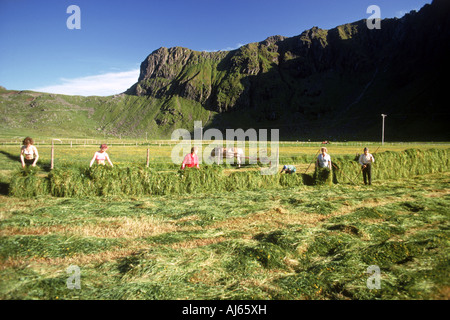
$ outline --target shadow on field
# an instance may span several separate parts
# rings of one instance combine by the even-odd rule
[[[303,184],[309,186],[313,186],[314,184],[314,180],[312,176],[308,174],[302,173],[301,174],[303,180]]]
[[[1,182],[0,183],[0,195],[8,195],[9,191],[9,183]]]
[[[43,170],[47,172],[50,172],[51,165],[50,162],[46,161],[38,160],[37,166],[41,168]],[[16,155],[2,150],[0,153],[3,154],[10,159],[16,162],[20,165],[20,155]]]
[[[0,153],[5,155],[6,156],[10,159],[14,161],[20,162],[20,156],[18,155],[14,155],[8,152],[4,151],[0,151]]]

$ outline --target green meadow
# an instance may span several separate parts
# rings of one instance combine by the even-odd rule
[[[230,164],[202,166],[200,170],[181,171],[170,160],[171,145],[162,143],[130,145],[113,144],[108,151],[115,167],[88,167],[97,145],[55,145],[55,168],[50,170],[50,145],[39,145],[41,157],[38,168],[22,170],[18,164],[18,145],[0,145],[0,272],[1,276],[0,299],[20,299],[61,300],[65,299],[240,300],[373,300],[449,299],[449,228],[450,178],[448,145],[414,144],[369,145],[376,159],[373,169],[373,185],[365,186],[355,158],[366,144],[332,144],[327,146],[334,162],[331,183],[315,180],[313,160],[321,144],[280,143],[280,169],[283,164],[295,164],[297,174],[260,175],[259,170],[268,165],[246,164],[240,169]],[[69,266],[79,266],[81,289],[70,289],[67,284]],[[369,287],[374,275],[368,271],[370,266],[378,266],[380,287]],[[147,149],[150,149],[150,164],[146,166]]]

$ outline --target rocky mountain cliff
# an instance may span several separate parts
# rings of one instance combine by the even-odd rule
[[[449,117],[446,99],[447,75],[450,70],[449,58],[450,48],[450,19],[449,0],[434,0],[431,5],[426,5],[418,12],[413,11],[399,19],[382,19],[380,29],[369,29],[364,20],[339,26],[329,30],[314,27],[294,37],[272,36],[261,42],[247,44],[234,51],[200,52],[181,47],[160,48],[152,53],[142,62],[139,80],[126,93],[131,95],[152,97],[167,102],[156,120],[159,126],[170,124],[167,117],[175,114],[184,117],[188,116],[171,100],[181,98],[189,101],[212,113],[209,125],[218,128],[279,128],[282,137],[296,139],[309,138],[376,140],[380,137],[381,123],[381,113],[386,113],[386,133],[392,139],[401,139],[425,130],[430,138],[440,139],[445,131]],[[445,133],[445,140],[450,137]]]

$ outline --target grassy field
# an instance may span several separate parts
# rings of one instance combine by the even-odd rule
[[[110,146],[108,153],[114,164],[124,165],[135,164],[146,164],[147,150],[150,149],[150,160],[151,164],[171,163],[171,151],[178,142],[167,140],[150,141],[138,140],[94,140],[88,140],[78,139],[65,139],[61,142],[54,141],[55,165],[68,162],[88,165],[93,155],[98,149],[99,144],[106,142]],[[423,150],[434,149],[447,149],[450,145],[446,143],[387,143],[383,145],[372,142],[347,142],[343,143],[333,143],[326,146],[331,156],[355,155],[363,152],[364,147],[368,146],[372,153],[381,153],[387,151],[399,152],[409,149],[419,149]],[[322,145],[320,142],[279,142],[280,164],[308,164],[312,161]],[[0,146],[0,162],[3,168],[11,169],[18,166],[21,143],[21,139],[4,139]],[[51,139],[36,142],[40,154],[41,164],[49,164],[51,157]],[[248,142],[244,153],[249,156]],[[205,149],[211,142],[204,142],[203,145]],[[268,152],[270,155],[270,142],[268,142]]]
[[[328,186],[309,185],[300,181],[294,185],[266,185],[253,189],[245,188],[223,192],[220,188],[192,193],[186,192],[156,195],[114,193],[98,196],[91,195],[58,197],[47,195],[28,197],[13,197],[6,192],[17,173],[17,146],[0,146],[0,154],[2,194],[0,198],[0,299],[16,299],[180,299],[264,300],[325,299],[449,299],[449,189],[450,176],[448,160],[439,158],[449,153],[445,146],[418,146],[421,150],[405,151],[412,146],[391,145],[380,148],[372,186],[362,186],[362,178],[349,168],[349,161],[362,147],[346,145],[338,146],[329,145],[330,154],[344,156],[337,162],[354,181],[338,175],[339,183]],[[54,178],[60,178],[65,165],[73,171],[67,177],[73,178],[87,166],[96,146],[57,148]],[[118,170],[111,173],[145,171],[146,146],[113,146],[108,151]],[[295,163],[299,172],[307,169],[319,146],[306,147],[295,153],[295,146],[280,144],[280,164]],[[151,154],[162,163],[147,169],[155,174],[159,171],[177,172],[177,166],[166,164],[170,146],[154,146]],[[431,172],[417,175],[414,171],[404,172],[383,167],[392,157],[409,162],[400,164]],[[256,165],[237,170],[232,166],[215,170],[228,177],[237,172],[246,180],[251,180],[247,174],[258,169]],[[79,267],[81,289],[69,289],[67,268],[74,265]],[[380,289],[369,289],[367,285],[371,275],[366,272],[373,264],[380,268]],[[36,175],[48,176],[49,146],[40,146],[43,168]],[[437,173],[419,161],[411,162],[415,158],[436,162]],[[389,178],[390,171],[395,171],[400,178]],[[377,169],[385,175],[376,174]]]

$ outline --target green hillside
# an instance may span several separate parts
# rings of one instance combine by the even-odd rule
[[[42,138],[55,137],[89,138],[102,137],[141,138],[145,137],[152,138],[170,137],[171,132],[177,128],[191,128],[193,119],[206,123],[213,113],[202,108],[198,103],[179,97],[175,97],[166,101],[149,97],[140,97],[124,94],[107,97],[101,97],[93,96],[89,97],[61,95],[24,91],[0,90],[1,121],[0,123],[1,133],[0,137],[22,137],[28,135]]]

